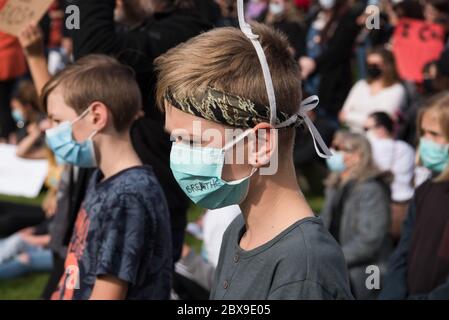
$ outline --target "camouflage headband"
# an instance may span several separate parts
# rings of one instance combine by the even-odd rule
[[[270,123],[270,107],[268,106],[257,104],[250,100],[245,98],[220,91],[211,87],[207,87],[203,93],[195,96],[179,97],[168,91],[165,95],[165,99],[173,106],[183,111],[199,117],[233,127],[242,128],[251,128],[262,122]],[[276,126],[285,122],[293,116],[277,110],[276,122]],[[288,124],[288,126],[295,126],[300,125],[303,121],[301,117],[297,117],[294,121]]]

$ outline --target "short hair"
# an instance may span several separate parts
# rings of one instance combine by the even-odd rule
[[[394,122],[390,116],[387,113],[383,112],[373,112],[369,117],[373,119],[376,125],[377,126],[386,129],[389,134],[393,134],[394,128]]]
[[[165,101],[164,97],[167,91],[182,99],[191,96],[202,95],[208,86],[224,92],[251,100],[255,104],[268,106],[269,102],[261,65],[255,49],[250,41],[241,30],[231,27],[226,27],[215,29],[197,36],[169,51],[155,60],[155,66],[158,73],[158,79],[156,96],[159,105],[162,109]],[[264,50],[271,74],[276,100],[277,109],[289,115],[295,114],[299,109],[302,94],[299,67],[289,50],[289,44],[285,36],[272,28],[258,23],[251,23],[252,31],[257,35]],[[283,139],[278,139],[285,145],[293,140],[294,130],[291,128],[282,130]]]
[[[41,104],[46,113],[48,96],[57,88],[62,89],[62,93],[65,103],[74,109],[78,115],[86,110],[89,105],[96,101],[104,103],[112,115],[114,128],[119,132],[129,129],[142,107],[142,97],[132,69],[120,63],[114,58],[104,55],[89,55],[80,59],[67,67],[53,77],[43,88],[41,98]]]
[[[20,81],[17,88],[14,92],[12,96],[12,99],[16,99],[18,101],[22,104],[31,106],[31,108],[35,111],[39,111],[40,109],[39,102],[39,98],[35,87],[32,81],[28,80],[23,80],[21,81]]]

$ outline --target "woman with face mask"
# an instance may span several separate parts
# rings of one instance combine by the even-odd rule
[[[396,120],[397,115],[400,110],[406,103],[406,91],[400,82],[395,63],[394,57],[392,53],[382,47],[377,47],[368,52],[367,57],[367,78],[359,81],[353,86],[347,98],[339,115],[339,120],[348,126],[352,131],[363,132],[363,127],[370,114],[381,111],[386,113]]]
[[[367,289],[365,283],[367,275],[366,268],[370,265],[377,265],[380,269],[381,273],[385,270],[386,260],[392,250],[391,241],[388,234],[390,222],[389,194],[388,181],[389,175],[380,171],[373,163],[369,141],[360,134],[338,131],[333,142],[333,156],[326,160],[331,173],[326,182],[326,200],[321,215],[324,223],[342,248],[349,271],[351,286],[354,296],[358,299],[374,299],[379,291]]]
[[[287,37],[289,41],[291,50],[295,59],[296,59],[305,54],[305,31],[302,24],[303,18],[300,12],[294,3],[294,0],[270,0],[267,10],[266,10],[259,20],[272,27],[284,33]]]
[[[418,161],[433,172],[433,177],[416,189],[414,197],[410,206],[407,218],[403,225],[400,243],[389,261],[388,272],[383,290],[380,297],[384,299],[449,299],[449,195],[449,92],[444,92],[432,98],[419,114],[417,123],[419,136]]]

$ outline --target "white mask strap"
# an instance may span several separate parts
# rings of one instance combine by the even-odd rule
[[[72,125],[83,118],[91,111],[90,107],[86,109],[81,115],[71,122]],[[88,138],[87,139],[87,140],[91,140],[98,132],[96,129],[91,135],[90,134]]]
[[[250,178],[257,172],[258,168],[252,168],[251,173],[247,176],[243,178],[233,181],[227,182],[227,181],[225,182],[229,185],[238,184],[243,181]]]
[[[83,118],[91,111],[90,108],[88,108],[74,120],[71,123],[72,125],[77,122]]]
[[[251,133],[252,129],[249,129],[244,132],[236,137],[236,138],[231,141],[226,143],[222,150],[226,151],[231,148],[242,140]]]
[[[332,156],[332,154],[324,142],[321,136],[311,120],[307,115],[307,111],[314,109],[318,105],[319,101],[318,96],[313,96],[306,99],[302,102],[298,114],[284,122],[276,126],[277,113],[276,100],[271,75],[263,48],[258,40],[259,36],[254,34],[253,33],[250,25],[245,21],[244,12],[244,0],[237,0],[238,19],[240,28],[247,38],[250,39],[257,53],[262,69],[270,107],[270,124],[278,128],[284,127],[296,122],[298,116],[300,116],[305,122],[313,138],[315,149],[318,155],[323,158],[328,158]],[[324,154],[317,148],[317,141],[324,152]]]
[[[332,152],[331,152],[322,138],[320,134],[311,120],[306,113],[316,108],[319,103],[319,98],[315,95],[307,98],[301,103],[298,113],[293,116],[287,120],[276,126],[276,128],[280,128],[288,126],[296,122],[299,116],[305,123],[311,133],[314,144],[315,149],[318,155],[323,158],[329,158],[332,156]],[[324,153],[322,153],[318,147],[319,144]]]
[[[88,138],[88,140],[91,140],[98,132],[96,129]]]
[[[269,102],[270,110],[270,124],[274,126],[276,123],[276,109],[277,111],[274,89],[272,82],[271,74],[269,69],[264,51],[259,41],[257,40],[259,36],[252,33],[251,26],[245,21],[244,12],[244,0],[237,0],[238,18],[240,28],[247,38],[250,39],[257,53],[262,69]]]

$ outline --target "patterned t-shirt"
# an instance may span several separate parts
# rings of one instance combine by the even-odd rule
[[[146,166],[140,166],[127,169],[103,181],[103,176],[100,170],[95,171],[90,181],[85,198],[77,217],[65,264],[65,271],[51,299],[89,299],[97,277],[101,275],[111,275],[128,283],[127,299],[168,299],[171,286],[172,260],[171,246],[170,219],[164,194],[151,168]]]

